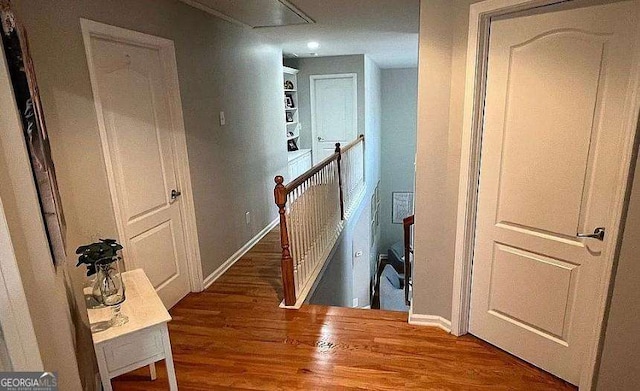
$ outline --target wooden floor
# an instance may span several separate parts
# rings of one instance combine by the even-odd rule
[[[221,277],[206,292],[188,295],[170,311],[173,319],[169,326],[178,381],[180,390],[375,390],[576,390],[572,386],[471,336],[457,338],[438,329],[408,325],[406,313],[306,305],[297,311],[277,308],[282,296],[280,279],[278,233],[271,232]],[[161,362],[158,366],[158,379],[151,382],[146,368],[122,376],[113,380],[114,390],[167,390],[168,386],[164,366]]]

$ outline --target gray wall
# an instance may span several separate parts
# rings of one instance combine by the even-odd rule
[[[613,390],[628,391],[640,389],[640,327],[640,290],[637,285],[640,280],[640,160],[636,164],[634,180],[622,241],[606,328],[600,367],[597,384],[597,390],[606,391]]]
[[[374,242],[360,235],[370,235],[370,231],[361,228],[365,224],[361,219],[367,220],[367,225],[371,224],[370,207],[371,197],[380,178],[381,102],[381,72],[378,66],[367,56],[347,56],[363,62],[362,74],[358,74],[359,118],[363,118],[359,123],[360,133],[365,135],[365,177],[366,187],[363,201],[349,220],[340,237],[336,246],[336,250],[310,299],[311,304],[318,304],[351,307],[356,296],[359,301],[359,306],[366,306],[369,302],[369,292],[361,288],[371,279],[379,235],[377,231]],[[354,242],[358,247],[365,243],[369,245],[369,261],[371,266],[368,271],[365,267],[353,267],[354,263],[365,261],[353,257],[353,250]],[[306,66],[300,66],[300,72],[298,76],[299,90],[304,88],[300,74],[305,70],[308,89],[308,75],[321,73],[308,73]],[[337,70],[325,73],[339,73],[354,72],[356,68]],[[323,72],[321,68],[314,68],[316,72]],[[345,59],[344,56],[330,59]],[[360,102],[362,96],[362,110]],[[323,60],[320,58],[312,60]]]
[[[418,314],[438,315],[450,320],[451,311],[457,193],[461,137],[469,6],[480,0],[422,0],[420,36],[417,155],[416,190],[416,216],[414,302],[414,312]],[[640,294],[636,284],[640,279],[640,245],[640,169],[636,165],[634,182],[615,279],[611,304],[607,318],[607,325],[597,383],[597,390],[635,390],[640,388],[640,338],[637,332],[640,328]],[[598,4],[604,1],[594,0],[583,4]],[[432,226],[440,227],[435,231],[429,231]]]
[[[365,98],[365,82],[364,55],[351,55],[349,56],[339,56],[308,58],[302,58],[294,60],[289,59],[285,60],[287,65],[299,70],[297,77],[298,85],[298,102],[300,126],[301,124],[299,147],[303,148],[312,149],[311,133],[310,86],[310,75],[319,75],[349,73],[357,73],[358,134],[364,134],[365,126],[365,110],[364,106]]]
[[[27,29],[51,140],[52,151],[57,170],[63,207],[68,226],[67,239],[68,254],[72,254],[78,245],[103,237],[116,237],[117,232],[108,187],[90,81],[80,27],[81,17],[170,39],[175,43],[201,254],[204,276],[209,274],[278,215],[273,204],[273,176],[286,172],[286,145],[282,119],[284,104],[282,97],[282,52],[251,31],[228,23],[174,0],[61,0],[57,1],[14,0],[15,10]],[[70,265],[70,272],[79,304],[84,273]],[[76,324],[84,339],[76,346],[79,351],[92,352],[87,327]],[[89,354],[82,372],[86,387],[91,388],[93,369]],[[220,128],[217,115],[220,110],[226,111],[227,125]],[[244,216],[246,210],[252,213],[251,225],[246,226]],[[80,312],[86,324],[85,308],[80,304]]]
[[[348,221],[337,241],[334,251],[320,279],[308,300],[310,304],[346,307],[352,307],[354,298],[358,298],[359,306],[369,305],[369,292],[359,289],[365,284],[369,287],[370,277],[369,270],[361,270],[365,268],[354,268],[354,262],[365,261],[354,257],[354,242],[363,241],[370,242],[364,238],[355,236],[363,234],[358,226],[364,223],[360,220],[369,218],[370,198],[366,198]],[[355,270],[362,271],[361,275],[354,274]],[[370,235],[367,229],[366,235]]]
[[[365,138],[365,177],[367,188],[367,194],[371,195],[380,181],[381,171],[381,120],[382,114],[381,95],[382,91],[381,84],[381,71],[377,64],[367,56],[365,56],[365,122],[364,132]]]
[[[353,290],[352,245],[354,226],[352,218],[343,230],[337,241],[335,250],[327,264],[318,283],[309,296],[308,303],[316,305],[324,305],[346,307],[352,307]]]
[[[367,56],[365,56],[365,109],[366,113],[365,118],[365,159],[366,199],[370,200],[381,179],[381,143],[382,101],[381,97],[382,91],[382,84],[381,71],[377,64]],[[380,226],[376,224],[373,240],[370,244],[371,245],[370,258],[370,275],[373,276],[375,272],[377,264],[376,250],[380,239]]]
[[[440,316],[446,319],[451,319],[455,240],[456,236],[457,200],[462,130],[462,116],[464,101],[469,5],[481,0],[421,0],[418,80],[418,109],[416,154],[415,205],[416,224],[414,232],[415,250],[413,305],[414,313]]]
[[[175,42],[188,148],[204,274],[209,275],[240,247],[277,216],[272,197],[273,176],[286,172],[285,136],[282,130],[283,103],[281,98],[282,70],[281,51],[250,31],[225,22],[179,2],[170,0],[86,1],[75,0],[47,1],[16,0],[16,8],[27,28],[50,133],[53,152],[59,172],[62,198],[70,229],[69,249],[98,236],[115,236],[116,230],[108,189],[79,19],[85,18],[171,39]],[[226,112],[227,126],[219,127],[218,114],[222,110]],[[247,227],[243,216],[247,210],[252,213],[252,223]]]
[[[14,370],[27,371],[56,371],[58,375],[58,385],[61,390],[78,391],[82,389],[79,373],[78,362],[86,365],[91,379],[93,374],[93,348],[89,332],[85,343],[73,333],[79,330],[73,325],[78,313],[73,295],[69,293],[71,284],[66,271],[67,266],[73,266],[74,262],[62,263],[54,266],[35,185],[24,135],[4,59],[4,51],[0,45],[0,185],[0,259],[4,289],[8,289],[13,308],[14,326],[20,327],[21,347],[24,351],[24,360],[13,362]],[[82,350],[74,351],[75,346],[82,346]],[[83,307],[82,311],[86,318],[86,312]],[[1,301],[6,304],[7,297]]]
[[[417,68],[407,68],[405,69],[382,69],[382,115],[381,172],[380,195],[381,199],[380,218],[380,241],[378,249],[379,253],[385,253],[390,246],[396,242],[403,240],[403,224],[392,224],[392,192],[401,191],[414,192],[416,138],[417,86]]]

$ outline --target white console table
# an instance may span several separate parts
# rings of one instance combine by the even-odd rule
[[[120,375],[145,366],[149,366],[152,381],[156,379],[155,362],[165,359],[169,382],[169,390],[178,390],[171,350],[170,340],[167,325],[171,317],[142,269],[137,269],[123,273],[126,298],[121,311],[129,320],[123,325],[93,332],[92,336],[104,391],[112,391],[111,379]],[[110,319],[112,309],[108,308],[88,309],[90,325],[103,324]]]

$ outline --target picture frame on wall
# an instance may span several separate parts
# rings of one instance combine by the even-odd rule
[[[292,123],[294,122],[293,113],[291,112],[286,112],[286,122],[288,123]]]
[[[286,94],[285,97],[285,104],[286,108],[295,108],[295,106],[292,95],[288,94]]]
[[[295,140],[293,139],[289,140],[287,142],[288,151],[296,151],[299,149]]]
[[[59,266],[65,263],[66,257],[65,247],[66,225],[61,202],[55,168],[51,153],[49,138],[33,63],[28,44],[27,30],[18,22],[8,0],[0,0],[0,11],[2,39],[0,43],[4,47],[5,58],[10,75],[16,104],[21,115],[23,134],[29,156],[33,176],[36,187],[45,229],[52,258],[55,266]]]
[[[392,192],[392,224],[402,224],[404,218],[413,215],[414,205],[414,192]]]

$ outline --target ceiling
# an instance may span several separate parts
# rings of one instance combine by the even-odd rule
[[[417,67],[419,16],[419,0],[226,0],[181,0],[186,3],[204,10],[231,22],[248,26],[281,46],[286,56],[305,57],[359,54],[367,54],[382,68]],[[310,51],[306,44],[313,40],[320,44],[319,48]]]

